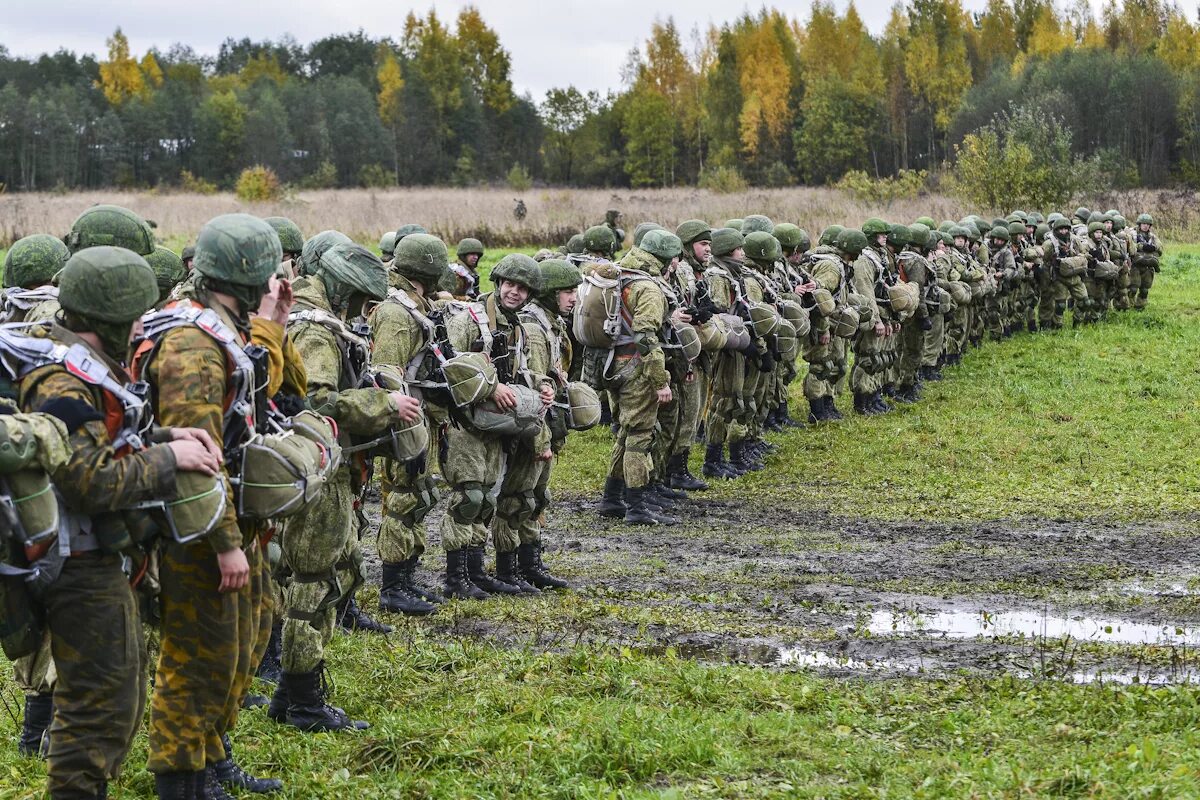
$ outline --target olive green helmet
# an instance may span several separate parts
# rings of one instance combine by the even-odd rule
[[[396,236],[396,240],[399,241],[406,236],[417,233],[429,233],[422,225],[409,223],[397,227],[395,234]]]
[[[1080,220],[1086,222],[1089,218],[1091,214],[1091,211],[1085,207],[1080,207],[1076,209],[1074,216]]]
[[[744,246],[745,241],[740,231],[731,227],[717,228],[712,233],[712,254],[719,257],[730,255],[737,249]]]
[[[1095,220],[1088,223],[1087,228],[1089,236],[1097,231],[1103,232],[1105,229],[1103,220]]]
[[[938,230],[943,233],[948,233],[955,224],[952,220],[943,220],[938,226]]]
[[[405,277],[419,281],[424,285],[432,287],[449,268],[449,258],[447,246],[438,237],[423,233],[409,234],[395,244],[393,255],[392,268]]]
[[[676,234],[685,245],[690,245],[699,241],[711,241],[712,235],[712,231],[710,225],[702,220],[696,219],[691,219],[685,221],[678,226],[676,230]]]
[[[1153,217],[1148,213],[1142,213],[1137,217],[1136,224],[1148,224],[1153,225],[1154,223]]]
[[[1025,223],[1017,220],[1008,224],[1007,228],[1011,237],[1024,236],[1027,232]]]
[[[862,251],[868,247],[868,240],[866,234],[861,230],[850,228],[846,228],[838,234],[835,245],[836,248],[851,258],[857,258]]]
[[[538,263],[539,269],[538,280],[539,286],[536,296],[538,302],[555,313],[558,314],[558,292],[573,289],[582,283],[582,275],[577,267],[564,260],[556,259],[548,259]]]
[[[724,227],[732,228],[740,233],[744,220],[741,218],[733,218],[735,219],[730,219],[725,222]]]
[[[990,239],[999,240],[1007,243],[1010,239],[1010,234],[1008,228],[1001,226],[994,226],[988,235]]]
[[[583,243],[586,251],[599,253],[607,255],[612,254],[616,247],[616,241],[612,229],[605,225],[598,225],[588,228],[583,235]]]
[[[396,240],[395,231],[383,233],[379,241],[379,247],[384,261],[388,261],[393,257]]]
[[[673,259],[682,255],[682,242],[675,234],[660,228],[655,228],[645,233],[640,246],[642,250],[653,255],[665,263],[669,262]]]
[[[7,252],[4,263],[3,284],[6,288],[31,288],[48,284],[65,264],[71,255],[66,245],[59,239],[49,234],[35,234],[18,239]]]
[[[583,234],[575,234],[569,238],[565,246],[566,254],[575,255],[581,254],[586,251]]]
[[[1107,217],[1104,213],[1097,211],[1093,211],[1089,216],[1086,221],[1090,224],[1092,222],[1098,222],[1102,223],[1106,221]]]
[[[659,224],[652,222],[642,222],[635,227],[633,235],[633,246],[640,246],[642,240],[649,231],[663,228]]]
[[[195,248],[192,244],[184,248],[181,254],[181,259],[185,262],[194,259],[195,253]]]
[[[76,218],[64,241],[72,253],[88,247],[107,245],[125,248],[143,256],[149,255],[154,249],[154,237],[151,227],[144,219],[128,209],[113,205],[96,205],[86,210]]]
[[[1042,222],[1037,224],[1034,236],[1037,243],[1043,242],[1045,238],[1050,231],[1050,227],[1044,222]]]
[[[772,234],[779,243],[782,250],[789,253],[793,252],[803,244],[807,250],[807,236],[801,228],[791,223],[779,223],[774,228]]]
[[[279,238],[273,229],[262,219],[248,214],[237,213],[218,216],[204,225],[197,238],[194,270],[202,276],[237,285],[255,287],[264,285],[275,272],[282,260],[282,250]]]
[[[888,234],[887,243],[897,249],[901,249],[909,244],[911,240],[911,233],[908,226],[897,223],[891,225]]]
[[[837,224],[829,226],[823,230],[819,237],[818,244],[824,246],[834,246],[837,236],[844,228]]]
[[[747,236],[751,233],[756,232],[764,232],[770,234],[774,228],[774,224],[770,218],[760,214],[752,214],[744,218],[742,223],[741,230],[743,236]]]
[[[502,280],[521,284],[529,288],[532,293],[536,293],[540,289],[539,278],[540,265],[530,257],[519,253],[510,253],[502,258],[491,271],[491,279],[497,287]]]
[[[931,217],[927,216],[922,216],[917,218],[916,222],[923,225],[927,228],[932,230],[937,228],[937,224]]]
[[[782,249],[779,240],[771,233],[764,231],[753,231],[745,235],[744,249],[746,256],[757,262],[774,262],[782,257]]]
[[[952,239],[955,238],[961,237],[967,240],[971,240],[971,234],[967,227],[959,224],[956,224],[951,226],[948,232]]]
[[[125,324],[132,323],[158,302],[159,290],[154,272],[142,256],[125,248],[99,245],[79,250],[67,261],[58,276],[59,302],[64,310],[101,322]]]
[[[305,241],[298,262],[298,273],[302,276],[314,274],[321,257],[327,250],[338,244],[350,243],[351,239],[340,231],[332,230],[325,230]]]
[[[1058,215],[1051,215],[1049,222],[1049,227],[1053,230],[1057,230],[1065,228],[1069,229],[1071,226],[1070,220],[1060,214]]]
[[[1118,232],[1129,226],[1124,216],[1119,213],[1113,216],[1113,228],[1114,232]]]
[[[1026,222],[1035,226],[1039,225],[1045,222],[1045,219],[1041,213],[1037,212],[1030,212],[1027,216]]]
[[[882,234],[886,234],[890,232],[890,227],[887,222],[877,218],[871,218],[864,222],[861,229],[864,234],[869,237],[873,237]]]
[[[176,285],[183,281],[186,276],[186,269],[181,258],[174,251],[162,246],[156,246],[154,252],[144,259],[154,272],[159,290],[159,301],[165,299]]]
[[[302,251],[304,243],[304,237],[298,226],[288,218],[277,216],[263,218],[276,232],[280,240],[283,252],[287,254],[298,254]]]
[[[923,223],[919,222],[915,222],[909,226],[910,245],[920,248],[928,248],[930,228]]]
[[[336,309],[343,307],[353,294],[362,294],[371,299],[382,300],[386,297],[388,289],[386,270],[381,260],[367,248],[355,243],[344,243],[335,245],[324,252],[318,263],[315,274],[325,287],[332,306]]]
[[[456,247],[456,257],[461,260],[466,256],[472,254],[477,254],[482,258],[484,254],[484,248],[480,240],[468,237],[461,240]]]

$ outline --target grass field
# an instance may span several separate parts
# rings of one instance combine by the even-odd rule
[[[715,487],[682,512],[686,524],[672,529],[632,529],[599,521],[588,506],[602,479],[610,440],[602,429],[574,438],[556,468],[547,559],[578,585],[577,591],[528,599],[451,604],[427,620],[388,619],[399,629],[386,639],[337,636],[331,654],[336,703],[374,726],[361,734],[304,736],[268,722],[260,709],[244,713],[234,739],[248,769],[285,778],[288,798],[692,798],[1007,798],[1012,797],[1179,798],[1200,796],[1200,695],[1191,680],[1200,673],[1199,535],[1195,515],[1200,399],[1200,246],[1172,246],[1146,312],[1117,314],[1103,325],[990,343],[927,392],[925,402],[890,415],[785,433],[767,471]],[[15,756],[16,690],[2,675],[0,696],[13,719],[0,717],[0,797],[37,797],[45,775],[40,763]],[[111,798],[153,797],[142,736]],[[438,567],[435,524],[425,567]]]

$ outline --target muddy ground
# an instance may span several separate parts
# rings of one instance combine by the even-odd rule
[[[832,516],[789,506],[765,507],[699,499],[677,506],[678,527],[630,528],[596,516],[590,499],[568,498],[555,504],[547,523],[547,563],[573,582],[574,591],[538,597],[449,604],[433,617],[401,623],[400,632],[477,637],[508,647],[562,648],[583,644],[620,646],[713,662],[736,662],[870,676],[980,674],[1087,681],[1167,683],[1200,679],[1200,523],[1189,517],[1137,523],[1098,520],[1025,519],[951,523],[887,522]],[[430,549],[423,566],[425,583],[436,584],[441,563],[437,529],[440,509],[430,516]],[[369,540],[364,542],[372,584],[378,584],[378,563]]]

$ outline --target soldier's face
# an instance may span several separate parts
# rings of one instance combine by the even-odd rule
[[[1095,230],[1092,235],[1093,240],[1100,241],[1103,237],[1104,230]]]
[[[481,257],[479,254],[471,253],[472,254],[467,254],[463,260],[464,264],[470,268],[474,269],[477,265]]]
[[[1140,223],[1138,226],[1139,231],[1143,233],[1149,233],[1151,226],[1149,223]]]
[[[955,246],[960,249],[965,249],[967,246],[967,238],[960,236],[954,238]]]
[[[563,315],[570,313],[577,303],[578,295],[576,287],[566,290],[560,290],[558,293],[558,309],[560,314]]]
[[[887,233],[881,233],[874,236],[874,242],[875,246],[881,248],[886,246]]]
[[[805,255],[804,251],[798,248],[796,250],[788,254],[787,261],[793,265],[799,265],[802,261]]]
[[[708,261],[711,255],[712,243],[709,239],[695,242],[691,245],[693,257],[697,262],[702,264]]]
[[[1105,221],[1105,231],[1110,233],[1113,229],[1113,224],[1111,220],[1107,220],[1109,221]]]
[[[740,261],[745,261],[745,251],[743,247],[738,247],[729,255],[733,260]]]
[[[499,285],[498,290],[500,300],[503,306],[510,311],[516,311],[525,305],[529,297],[529,288],[521,284],[512,281],[502,280]]]

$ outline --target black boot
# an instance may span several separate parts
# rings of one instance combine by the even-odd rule
[[[659,525],[659,518],[645,502],[645,487],[637,488],[625,487],[625,503],[627,510],[624,518],[625,524],[648,525]]]
[[[777,417],[783,427],[804,427],[804,423],[791,417],[787,401],[782,401],[777,410]]]
[[[219,784],[228,788],[242,789],[252,793],[269,793],[281,790],[283,786],[282,781],[274,779],[257,778],[245,772],[233,758],[231,741],[227,735],[223,735],[221,739],[225,750],[225,759],[217,762],[211,767]]]
[[[326,689],[323,678],[325,662],[321,662],[314,671],[302,673],[284,673],[283,682],[287,684],[289,703],[286,718],[287,723],[305,732],[352,730],[361,730],[369,727],[368,723],[350,719],[343,710],[333,707],[326,702]]]
[[[866,395],[858,392],[853,392],[853,411],[858,414],[864,415],[868,413],[864,404],[866,399]]]
[[[728,479],[734,477],[728,469],[724,457],[724,446],[719,444],[708,444],[705,449],[705,460],[701,468],[702,474],[706,477],[720,479]]]
[[[681,452],[673,455],[669,463],[668,474],[668,482],[671,487],[684,490],[702,491],[708,489],[708,484],[694,476],[690,471],[688,463],[689,452]]]
[[[771,409],[767,414],[763,424],[763,429],[773,432],[783,432],[784,427],[778,415],[777,409]]]
[[[540,542],[531,542],[519,545],[517,553],[519,567],[524,578],[531,584],[541,590],[570,588],[568,582],[550,573],[544,565],[542,555],[543,549]]]
[[[267,710],[267,714],[268,718],[277,723],[281,724],[286,723],[287,710],[289,703],[289,699],[287,689],[287,685],[282,678],[283,674],[281,671],[280,676],[280,680],[276,687]]]
[[[624,497],[625,485],[623,479],[610,477],[606,479],[602,497],[596,511],[602,516],[613,518],[624,518],[626,511]]]
[[[744,439],[730,443],[730,462],[736,467],[745,471],[751,471],[756,472],[764,469],[764,465],[750,454],[746,450],[746,442]]]
[[[828,420],[824,410],[824,398],[809,399],[809,405],[810,409],[807,421],[811,424],[817,424]]]
[[[336,618],[339,626],[344,630],[351,632],[361,631],[371,633],[386,634],[392,632],[393,627],[376,621],[367,615],[357,604],[352,595],[351,596],[342,599],[337,608]]]
[[[526,579],[518,567],[518,557],[517,550],[506,552],[496,552],[496,578],[500,581],[516,587],[524,594],[540,594],[540,590]]]
[[[483,545],[474,545],[466,548],[469,577],[476,586],[486,592],[493,594],[517,595],[523,593],[520,588],[490,575],[484,566],[485,554]]]
[[[264,695],[248,692],[241,702],[241,707],[245,709],[269,705],[270,699]]]
[[[53,714],[53,694],[33,694],[25,696],[24,713],[21,733],[18,743],[18,752],[22,757],[46,757],[48,743],[46,733],[51,722]]]
[[[895,409],[884,400],[880,391],[876,391],[870,398],[869,402],[876,411],[881,414],[890,412]]]
[[[434,612],[436,607],[411,593],[408,589],[405,575],[408,562],[390,563],[385,561],[382,565],[382,573],[379,610],[415,616],[425,616]]]
[[[192,772],[178,772],[156,773],[154,777],[156,793],[159,800],[203,800],[203,790],[206,771]]]
[[[690,499],[684,490],[673,488],[664,480],[659,479],[652,482],[651,486],[654,492],[658,495],[670,501],[678,501]]]
[[[448,598],[479,600],[485,600],[490,596],[484,591],[473,583],[468,572],[468,561],[466,548],[446,552],[446,573],[444,595]]]
[[[418,598],[436,606],[444,603],[444,598],[434,590],[417,583],[416,574],[420,556],[414,555],[402,562],[404,566],[403,577],[407,591]]]
[[[224,789],[220,782],[217,778],[215,770],[215,765],[210,764],[205,769],[204,774],[202,791],[204,800],[234,800]]]
[[[273,623],[268,645],[256,673],[259,679],[272,684],[278,684],[282,671],[281,661],[282,647],[282,621],[278,620]]]

